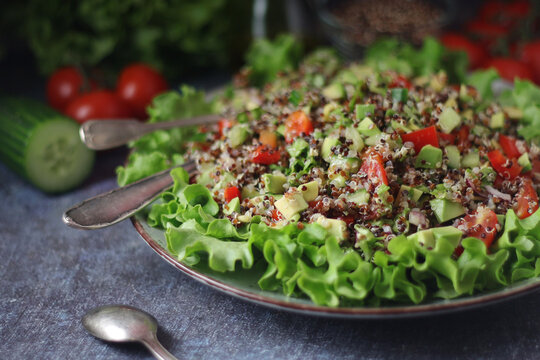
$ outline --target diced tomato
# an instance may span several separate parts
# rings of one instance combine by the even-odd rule
[[[510,136],[506,136],[500,133],[499,138],[499,143],[507,157],[512,158],[518,158],[522,153],[518,148],[517,143],[517,139],[514,138]]]
[[[256,148],[253,154],[252,158],[252,162],[259,164],[269,165],[276,163],[280,160],[281,156],[281,152],[266,145],[261,145]]]
[[[437,133],[435,126],[431,126],[429,127],[405,134],[401,134],[401,139],[402,137],[403,142],[413,142],[416,153],[419,153],[422,148],[427,145],[431,145],[435,147],[439,147],[439,143]]]
[[[413,87],[411,83],[405,76],[401,75],[396,75],[389,84],[387,88],[406,88],[409,90]]]
[[[533,80],[533,73],[527,64],[521,61],[508,58],[499,57],[491,59],[484,64],[484,68],[495,68],[499,75],[503,78],[509,81],[513,82],[515,78]]]
[[[453,50],[466,52],[469,60],[469,67],[473,69],[478,68],[487,57],[487,53],[484,48],[476,44],[472,41],[463,35],[454,33],[448,33],[443,35],[440,39],[446,48]]]
[[[468,23],[466,27],[468,32],[472,35],[482,38],[486,38],[493,39],[503,36],[508,32],[508,28],[500,24],[489,23],[482,20],[473,20]]]
[[[273,148],[277,148],[277,137],[275,133],[272,131],[264,130],[260,132],[259,136],[259,140],[263,145],[267,145]]]
[[[462,125],[459,130],[455,131],[454,132],[456,136],[457,143],[458,149],[462,151],[470,146],[469,136],[470,132],[470,128],[466,125]]]
[[[453,134],[448,134],[440,132],[441,133],[438,133],[439,140],[442,142],[445,142],[449,144],[454,144],[455,142],[456,136]]]
[[[362,165],[360,169],[360,173],[367,174],[369,179],[371,180],[371,183],[377,186],[381,184],[388,185],[387,175],[384,167],[383,162],[381,155],[375,152],[367,153],[363,160]]]
[[[525,18],[528,16],[531,10],[531,5],[529,1],[515,1],[515,0],[506,3],[504,11],[505,15],[514,19],[517,20]]]
[[[517,194],[515,199],[514,210],[519,218],[522,219],[526,218],[533,214],[539,207],[539,200],[537,192],[535,190],[531,179],[524,177],[521,184],[520,189]]]
[[[496,225],[499,223],[495,212],[484,206],[479,206],[475,212],[467,215],[458,221],[457,228],[463,231],[466,237],[474,237],[479,239],[489,248],[495,238],[497,232]]]
[[[222,118],[224,119],[219,120],[218,125],[218,133],[220,138],[223,137],[224,133],[224,129],[228,129],[235,125],[235,121],[233,120]]]
[[[484,21],[491,22],[495,20],[497,16],[504,12],[504,2],[500,1],[484,1],[480,7],[478,13],[478,17]]]
[[[278,221],[280,221],[284,219],[283,215],[276,209],[275,208],[272,212],[272,219],[277,222]]]
[[[513,179],[518,176],[521,172],[522,168],[515,159],[508,159],[498,150],[492,150],[487,155],[490,162],[493,167],[497,172],[501,176],[506,179]]]
[[[228,203],[235,198],[239,198],[240,201],[241,199],[241,193],[237,186],[230,186],[232,187],[227,187],[224,191],[224,197],[226,202]]]
[[[303,111],[299,110],[294,112],[288,116],[285,122],[285,138],[287,143],[293,143],[294,139],[302,135],[302,134],[307,135],[311,134],[314,130],[312,122],[308,115],[306,115]]]

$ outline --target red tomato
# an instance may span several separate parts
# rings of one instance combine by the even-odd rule
[[[272,212],[272,219],[277,222],[278,221],[280,221],[284,219],[283,215],[276,209],[275,208]]]
[[[513,82],[515,78],[533,80],[533,74],[530,68],[523,62],[517,60],[506,58],[498,57],[500,58],[493,58],[488,61],[484,64],[484,68],[495,68],[501,77],[505,79]]]
[[[389,84],[387,88],[406,88],[411,91],[412,85],[410,82],[405,76],[401,75],[396,75]]]
[[[494,21],[504,10],[504,3],[500,1],[484,1],[480,8],[478,13],[478,17],[483,20],[489,22]]]
[[[241,199],[241,193],[237,186],[230,186],[232,187],[227,187],[224,191],[224,197],[226,202],[228,203],[235,198],[239,198],[240,201]]]
[[[448,134],[444,133],[440,132],[442,133],[438,133],[439,141],[448,143],[449,144],[454,144],[455,142],[456,136],[453,134]]]
[[[531,179],[523,177],[520,189],[516,195],[514,207],[514,210],[519,218],[522,219],[526,218],[532,215],[539,207],[539,200],[537,192],[535,190]]]
[[[252,158],[252,162],[259,164],[269,165],[276,163],[280,160],[281,156],[280,151],[272,148],[266,145],[261,145],[256,148],[253,154]]]
[[[46,88],[48,102],[50,106],[60,111],[64,111],[67,105],[77,97],[80,95],[84,83],[84,79],[81,73],[74,67],[65,67],[56,71],[49,77]]]
[[[466,237],[474,237],[480,239],[489,248],[495,238],[497,231],[496,226],[498,223],[497,214],[488,208],[481,206],[474,212],[466,216],[458,221],[458,229],[464,231]]]
[[[518,148],[517,143],[517,139],[514,138],[510,136],[506,136],[500,133],[499,138],[499,143],[507,157],[512,158],[518,158],[522,153]]]
[[[349,215],[350,216],[339,216],[338,219],[344,221],[346,224],[348,226],[355,222],[355,218],[354,217]]]
[[[68,105],[65,113],[79,122],[82,123],[90,119],[124,119],[132,117],[131,108],[121,99],[115,93],[110,91],[101,90],[85,94],[77,98]]]
[[[218,121],[218,133],[220,138],[223,137],[224,133],[224,130],[227,129],[231,128],[236,122],[233,120],[231,120],[223,118]]]
[[[469,61],[470,68],[474,69],[479,67],[485,60],[488,56],[485,50],[481,46],[477,45],[466,37],[464,35],[452,33],[448,33],[439,38],[445,47],[452,50],[462,51],[466,52],[468,57]]]
[[[466,125],[462,125],[459,130],[453,132],[456,136],[458,149],[462,151],[466,149],[470,146],[469,136],[470,132],[470,128]]]
[[[521,173],[522,167],[518,164],[516,160],[508,159],[498,150],[492,150],[487,155],[489,160],[491,164],[498,174],[502,176],[505,179],[513,179]]]
[[[531,10],[531,5],[529,1],[515,1],[515,0],[506,3],[503,11],[505,15],[513,19],[517,20],[525,18],[528,16]]]
[[[533,73],[535,82],[540,85],[540,40],[537,40],[526,44],[522,48],[520,54],[520,59],[527,64]]]
[[[135,117],[142,119],[147,118],[146,108],[155,96],[167,90],[168,86],[165,80],[161,74],[147,65],[143,64],[133,64],[123,69],[119,77],[116,90],[118,95],[122,99],[132,107]]]
[[[466,27],[468,32],[472,35],[482,38],[492,39],[496,39],[503,36],[507,34],[508,30],[505,26],[498,24],[490,23],[480,20],[473,20],[468,23]]]
[[[414,146],[417,155],[423,147],[427,145],[431,145],[435,147],[439,147],[437,132],[435,126],[431,126],[426,128],[415,131],[405,134],[401,134],[401,139],[402,137],[403,142],[413,142]]]
[[[312,133],[314,129],[311,119],[303,111],[299,110],[294,112],[288,116],[285,122],[285,138],[287,143],[293,143],[294,139],[302,135],[308,135]]]
[[[377,186],[381,184],[388,185],[387,175],[384,167],[382,157],[377,153],[373,152],[367,154],[363,159],[362,165],[360,169],[360,173],[367,174],[369,179],[371,180],[371,183]]]

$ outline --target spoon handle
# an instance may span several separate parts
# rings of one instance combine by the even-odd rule
[[[106,227],[114,224],[129,217],[152,201],[161,193],[173,185],[173,180],[169,173],[171,169],[168,169],[128,185],[88,199],[74,206],[66,211],[63,215],[63,221],[68,225],[75,228],[84,229],[96,229]],[[192,160],[182,165],[188,173],[192,173],[195,169],[195,164]]]
[[[133,119],[118,119],[92,120],[88,121],[81,125],[80,130],[80,135],[81,139],[89,149],[102,150],[109,149],[123,145],[138,138],[143,135],[158,130],[189,126],[209,124],[217,122],[221,117],[217,115],[206,115],[172,121],[152,123],[146,123]]]
[[[161,360],[179,360],[165,349],[161,343],[158,340],[156,336],[151,337],[153,338],[145,339],[141,340],[141,341],[148,349],[156,359]]]

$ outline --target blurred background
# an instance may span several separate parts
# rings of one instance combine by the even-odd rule
[[[3,1],[0,7],[0,90],[11,93],[28,92],[28,86],[22,79],[45,78],[62,66],[75,66],[88,76],[105,85],[112,85],[121,69],[131,62],[143,62],[157,69],[172,83],[188,82],[202,75],[217,74],[225,78],[243,65],[246,51],[254,37],[272,37],[285,32],[294,34],[308,50],[320,44],[332,44],[345,58],[360,58],[366,46],[383,36],[393,36],[419,45],[426,35],[439,37],[447,46],[462,49],[468,53],[470,65],[474,68],[484,66],[492,57],[524,61],[520,51],[524,45],[539,38],[538,1],[424,0],[271,0],[202,0],[196,1],[174,0],[130,0],[118,1],[96,0],[28,0],[24,1]]]

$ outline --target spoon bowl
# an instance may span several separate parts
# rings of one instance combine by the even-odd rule
[[[158,324],[156,319],[151,315],[137,308],[125,305],[107,305],[92,309],[83,316],[82,323],[89,333],[98,338],[106,341],[117,342],[140,342],[148,348],[157,359],[170,360],[175,358],[157,340],[157,332]]]

